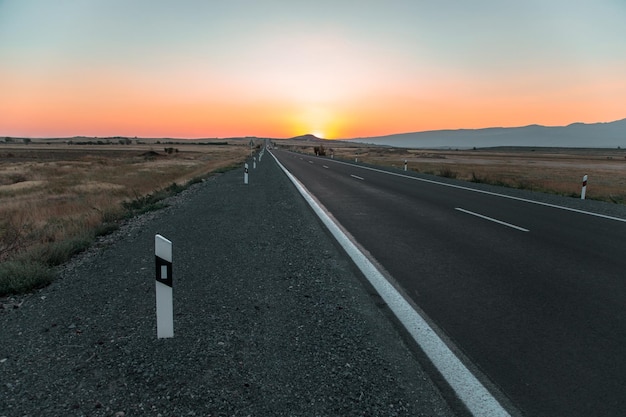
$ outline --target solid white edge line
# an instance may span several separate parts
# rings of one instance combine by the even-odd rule
[[[479,193],[506,198],[544,206],[583,214],[602,218],[626,223],[626,219],[582,210],[534,200],[483,190],[452,184],[421,178],[411,176],[369,167],[354,164],[342,161],[330,160],[332,162],[360,168],[382,173],[401,177],[414,180],[464,190]]]
[[[480,218],[494,222],[499,224],[519,230],[523,232],[529,232],[529,230],[509,223],[499,220],[483,215],[467,210],[458,207],[454,209]]]
[[[429,325],[423,317],[416,311],[410,305],[385,278],[372,263],[341,230],[308,191],[278,160],[274,154],[270,152],[279,166],[285,173],[333,236],[337,240],[395,315],[441,374],[473,416],[480,417],[511,416],[457,357]]]
[[[363,180],[364,180],[364,178],[356,175],[351,174],[350,176],[356,179]]]

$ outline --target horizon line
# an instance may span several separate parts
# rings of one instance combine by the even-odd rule
[[[312,136],[322,140],[327,140],[331,141],[336,140],[348,140],[372,138],[379,138],[391,136],[433,132],[466,131],[474,131],[492,129],[512,129],[536,126],[550,128],[567,127],[578,124],[587,125],[608,124],[622,121],[626,121],[626,117],[624,118],[609,121],[589,122],[574,122],[564,125],[544,125],[533,123],[525,125],[507,126],[491,126],[476,128],[449,128],[390,133],[381,135],[367,136],[360,136],[340,138],[327,138],[319,137],[312,133],[306,133],[299,135],[287,137],[272,137],[249,135],[219,136],[194,137],[172,136],[165,136],[161,137],[155,136],[119,135],[94,136],[90,135],[56,136],[16,136],[0,135],[0,138],[21,139],[72,139],[76,138],[95,139],[120,139],[124,138],[131,139],[159,139],[182,140],[215,140],[238,139],[262,139],[287,140],[307,136]]]

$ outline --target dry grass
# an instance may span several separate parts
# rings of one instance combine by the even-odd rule
[[[516,148],[465,150],[431,150],[405,149],[337,143],[324,144],[328,151],[331,147],[336,158],[353,161],[357,158],[361,162],[402,169],[406,159],[409,170],[468,181],[487,183],[509,187],[539,191],[575,197],[580,196],[583,175],[589,175],[587,198],[600,200],[622,204],[626,204],[626,150],[618,149],[586,149]],[[312,144],[294,149],[313,154]]]
[[[180,191],[187,183],[206,177],[209,173],[240,165],[250,152],[248,146],[234,145],[176,145],[179,151],[168,154],[154,145],[123,146],[119,145],[96,146],[31,144],[27,145],[7,145],[0,145],[0,262],[42,262],[51,266],[64,261],[64,257],[85,248],[94,236],[113,230],[112,224],[127,215],[129,210],[137,206],[131,203],[141,202],[149,204],[169,193]]]

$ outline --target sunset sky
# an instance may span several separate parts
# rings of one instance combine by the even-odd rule
[[[350,138],[429,130],[538,124],[565,125],[574,122],[612,121],[626,117],[626,1],[622,0],[235,0],[0,0],[0,136],[41,137],[104,136],[174,137],[181,138],[252,136],[281,138],[311,133],[328,138]]]

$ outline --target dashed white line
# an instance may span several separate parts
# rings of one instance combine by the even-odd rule
[[[323,165],[323,168],[328,169],[329,167],[325,165]]]
[[[519,230],[523,232],[529,232],[529,230],[509,223],[499,220],[483,215],[467,210],[458,207],[454,209],[458,211],[459,211],[487,220],[503,225],[509,227]]]
[[[350,176],[356,179],[363,180],[364,180],[364,178],[359,176],[353,175],[351,174]]]

